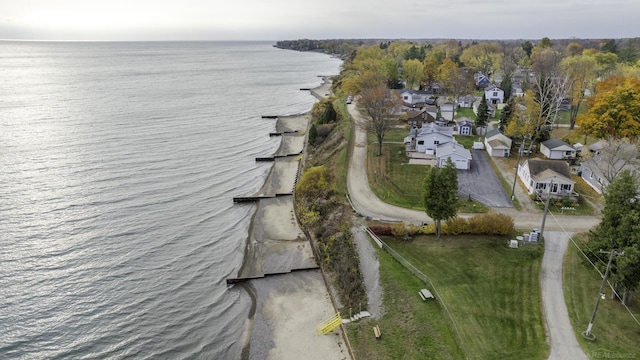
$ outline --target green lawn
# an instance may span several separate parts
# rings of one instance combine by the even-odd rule
[[[378,254],[381,286],[383,290],[384,315],[379,319],[366,319],[347,325],[348,335],[357,359],[377,360],[396,359],[463,359],[464,356],[458,344],[449,319],[440,305],[437,301],[423,302],[418,295],[418,291],[425,287],[424,283],[413,275],[396,261],[387,253],[381,250]],[[379,325],[383,335],[380,340],[375,339],[372,329],[373,325]]]
[[[459,345],[467,359],[546,359],[549,350],[544,327],[539,280],[540,265],[543,252],[542,244],[531,245],[517,249],[508,249],[507,238],[469,236],[445,237],[441,241],[427,235],[408,242],[385,238],[389,245],[430,278],[451,313],[460,335]],[[430,315],[425,317],[422,311],[416,310],[414,302],[420,303],[417,292],[422,285],[419,281],[408,280],[410,273],[393,270],[393,280],[386,279],[387,273],[382,274],[385,293],[392,291],[392,296],[385,297],[385,306],[400,325],[393,337],[394,346],[385,353],[386,358],[430,358],[431,347],[435,345],[436,355],[432,358],[444,358],[444,349],[452,349],[439,342],[432,343],[432,338],[450,339],[451,333],[424,321],[443,322],[441,311],[436,304],[423,304]],[[424,332],[430,335],[424,346],[419,339],[415,341],[430,350],[419,356],[402,356],[404,349],[410,349],[415,346],[411,338]],[[363,332],[371,329],[368,323]],[[447,358],[461,359],[459,355]],[[361,344],[359,338],[356,343]]]
[[[408,135],[407,131],[403,129],[391,129],[385,137],[382,156],[377,156],[377,144],[373,135],[368,135],[368,144],[367,168],[369,181],[373,192],[381,199],[386,202],[394,205],[417,210],[424,210],[423,199],[423,182],[429,167],[425,165],[408,165],[409,159],[406,155],[403,139]],[[488,212],[488,207],[476,201],[469,202],[465,199],[459,199],[459,212],[470,213]],[[463,141],[472,140],[477,137],[468,137],[462,136]]]
[[[607,295],[606,299],[600,301],[596,318],[591,333],[596,336],[596,342],[586,341],[581,334],[585,331],[591,318],[602,279],[593,267],[583,265],[582,256],[571,242],[565,255],[563,276],[565,296],[570,319],[578,341],[588,357],[594,358],[629,359],[640,358],[640,326],[619,302],[610,299],[610,289],[604,290]],[[640,319],[640,308],[637,295],[630,309],[636,318]],[[573,239],[581,245],[585,240],[585,234],[580,234]]]
[[[455,118],[458,119],[456,118],[466,117],[471,119],[474,120],[476,119],[476,115],[475,114],[471,108],[458,108],[456,111]]]

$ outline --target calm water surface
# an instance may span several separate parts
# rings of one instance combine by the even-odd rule
[[[273,154],[280,141],[267,135],[275,129],[275,120],[261,119],[261,115],[284,115],[308,111],[316,99],[300,89],[320,85],[319,75],[338,74],[341,62],[326,55],[279,50],[264,42],[78,43],[0,42],[0,334],[0,358],[23,359],[85,359],[164,358],[237,359],[240,355],[251,300],[242,290],[226,288],[225,278],[239,269],[254,205],[234,205],[231,197],[251,194],[261,186],[270,164],[254,162],[255,157]]]

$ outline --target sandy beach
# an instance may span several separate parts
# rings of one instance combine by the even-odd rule
[[[317,326],[337,313],[313,254],[310,242],[298,225],[294,210],[293,199],[292,192],[298,177],[300,161],[305,145],[305,136],[311,116],[307,113],[276,118],[276,131],[282,138],[281,145],[274,155],[274,164],[262,188],[253,196],[268,197],[260,199],[252,223],[242,268],[238,273],[238,278],[256,278],[241,285],[254,299],[255,313],[249,323],[247,347],[243,353],[243,359],[349,359],[349,354],[339,328],[327,335],[318,335]],[[330,84],[326,82],[310,92],[320,99],[330,93]]]

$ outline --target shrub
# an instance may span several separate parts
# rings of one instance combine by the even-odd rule
[[[445,222],[447,230],[447,234],[452,235],[456,235],[465,234],[469,233],[469,224],[466,218],[456,217]]]
[[[333,125],[329,124],[322,124],[317,127],[317,136],[319,139],[321,141],[328,137],[331,132]]]
[[[379,236],[388,236],[392,235],[392,230],[391,226],[385,225],[372,225],[368,228],[375,234]]]
[[[433,235],[436,233],[436,229],[435,224],[428,224],[430,225],[425,225],[421,227],[421,233],[425,235]]]
[[[400,223],[393,224],[391,227],[391,232],[394,237],[404,237],[406,233],[406,231],[404,222],[400,222]]]
[[[409,224],[407,229],[409,237],[410,236],[414,236],[422,233],[422,227],[417,226],[413,224]]]
[[[469,233],[480,235],[507,235],[512,233],[514,228],[514,219],[507,215],[496,213],[489,213],[483,214],[476,215],[468,219]]]

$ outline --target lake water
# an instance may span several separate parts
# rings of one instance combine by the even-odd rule
[[[250,194],[260,188],[272,163],[255,162],[255,157],[274,154],[281,139],[267,135],[275,129],[275,119],[262,119],[260,115],[286,115],[309,111],[316,99],[301,89],[321,85],[320,75],[337,75],[343,62],[325,55],[276,49],[269,42],[154,42],[140,43],[0,42],[0,334],[0,358],[25,359],[238,359],[242,349],[251,299],[242,289],[227,289],[225,279],[239,270],[255,204],[233,205],[232,197]]]

